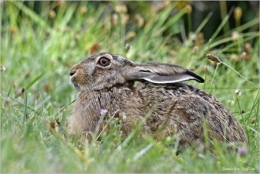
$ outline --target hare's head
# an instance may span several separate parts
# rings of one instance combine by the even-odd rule
[[[199,82],[204,82],[204,79],[191,71],[180,66],[160,63],[137,63],[133,62],[126,58],[120,55],[111,54],[107,53],[101,53],[99,54],[93,55],[85,59],[71,68],[69,73],[71,77],[71,81],[75,88],[81,92],[87,91],[98,90],[109,88],[116,86],[124,85],[129,86],[133,85],[133,81],[142,81],[144,80],[153,83],[165,84],[166,83],[174,83],[189,80],[195,80]]]

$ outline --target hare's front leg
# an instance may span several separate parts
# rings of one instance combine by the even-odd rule
[[[140,134],[151,134],[151,131],[149,127],[146,123],[145,117],[144,119],[143,117],[136,115],[131,115],[133,114],[126,115],[125,113],[121,113],[119,117],[119,119],[121,123],[121,129],[125,137],[129,135],[132,131],[136,130],[140,132]]]

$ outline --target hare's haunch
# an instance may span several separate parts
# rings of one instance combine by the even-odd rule
[[[146,119],[142,127],[142,132],[150,134],[156,134],[156,139],[160,140],[164,136],[176,136],[179,140],[180,145],[190,145],[196,142],[204,144],[205,140],[204,132],[205,124],[208,129],[208,137],[210,141],[214,139],[222,141],[233,142],[247,142],[247,138],[243,129],[239,123],[229,111],[213,96],[184,82],[188,80],[194,80],[201,83],[205,80],[191,71],[180,66],[160,63],[135,63],[120,55],[105,53],[100,53],[87,58],[72,67],[70,71],[70,76],[71,82],[80,93],[79,97],[75,103],[73,111],[69,121],[70,130],[73,135],[79,132],[94,132],[101,118],[100,109],[107,109],[109,115],[115,115],[124,116],[124,120],[121,127],[124,134],[128,135],[140,121]],[[138,85],[134,87],[134,81],[139,81]]]

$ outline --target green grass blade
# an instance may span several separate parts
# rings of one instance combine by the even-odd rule
[[[33,20],[36,24],[45,29],[48,29],[49,27],[46,21],[41,18],[40,16],[30,9],[24,5],[23,6],[22,2],[16,1],[14,2],[10,2],[12,3],[16,6],[25,14]]]
[[[27,90],[39,80],[40,80],[41,76],[42,78],[45,73],[46,72],[44,72],[41,73],[37,76],[28,84],[27,83],[26,90]]]

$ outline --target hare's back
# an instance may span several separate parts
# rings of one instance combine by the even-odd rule
[[[215,97],[191,85],[184,83],[177,83],[173,84],[167,84],[163,85],[153,84],[143,84],[140,86],[139,93],[147,106],[147,111],[152,109],[152,115],[148,119],[151,129],[155,131],[160,128],[161,125],[166,124],[169,129],[175,129],[182,134],[183,140],[192,141],[199,138],[203,138],[204,136],[203,132],[205,125],[209,126],[209,138],[212,139],[225,140],[230,142],[235,141],[247,142],[246,135],[238,121],[234,117]],[[208,124],[203,124],[204,120]]]

